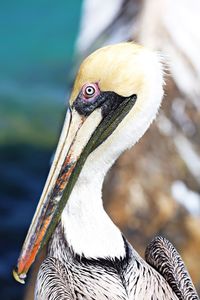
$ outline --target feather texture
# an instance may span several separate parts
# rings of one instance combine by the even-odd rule
[[[51,300],[59,299],[60,300],[74,300],[78,299],[97,300],[111,299],[120,300],[126,300],[130,299],[141,300],[143,299],[148,300],[152,299],[157,300],[165,299],[166,300],[177,300],[178,298],[171,288],[162,276],[142,259],[124,238],[124,246],[126,250],[126,255],[122,259],[114,258],[107,258],[103,259],[99,258],[92,259],[88,259],[83,256],[76,255],[66,242],[64,233],[60,224],[56,230],[49,246],[49,256],[42,264],[38,275],[35,299],[40,300],[46,299]]]
[[[165,279],[169,284],[180,300],[197,300],[199,299],[189,274],[186,269],[183,261],[178,253],[171,243],[167,239],[157,236],[159,237],[154,238],[147,248],[145,254],[145,258],[148,263],[153,267],[161,274],[162,274]]]

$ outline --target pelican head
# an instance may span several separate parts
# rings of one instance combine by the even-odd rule
[[[134,43],[120,43],[99,49],[86,58],[81,65],[77,75],[69,102],[69,106],[63,128],[52,165],[38,205],[19,257],[17,267],[13,272],[15,279],[24,284],[24,279],[38,252],[48,240],[58,223],[75,184],[81,175],[83,184],[85,180],[89,180],[98,174],[102,181],[107,171],[119,155],[126,149],[134,145],[145,132],[156,115],[163,96],[163,73],[160,58],[157,54]]]

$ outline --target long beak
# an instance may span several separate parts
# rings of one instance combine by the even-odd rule
[[[122,102],[115,111],[103,118],[100,107],[87,117],[81,116],[77,113],[75,109],[68,110],[53,162],[45,185],[39,202],[31,224],[25,240],[19,257],[17,266],[13,271],[13,275],[16,280],[21,283],[25,283],[26,274],[33,263],[39,251],[47,242],[59,221],[62,212],[83,166],[85,161],[90,153],[97,147],[111,134],[135,103],[135,99],[131,98],[127,98],[127,100]]]

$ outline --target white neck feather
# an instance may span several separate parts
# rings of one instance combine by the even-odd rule
[[[116,258],[124,257],[125,253],[124,242],[120,231],[111,220],[103,208],[101,193],[103,178],[100,173],[95,175],[87,176],[82,172],[75,186],[67,204],[63,212],[61,220],[63,225],[66,239],[68,243],[76,254],[83,255],[88,258],[95,258],[118,257]],[[91,174],[88,169],[87,175]]]

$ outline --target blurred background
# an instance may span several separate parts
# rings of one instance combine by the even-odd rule
[[[0,6],[0,245],[0,283],[1,299],[9,300],[32,299],[33,275],[30,274],[28,287],[19,284],[12,279],[11,271],[16,262],[23,241],[35,209],[50,166],[51,158],[55,149],[66,110],[67,101],[76,71],[82,59],[95,49],[101,46],[126,40],[133,40],[161,52],[166,62],[166,72],[165,99],[158,117],[148,132],[133,149],[123,154],[113,167],[106,178],[104,186],[104,196],[106,209],[131,242],[136,250],[143,256],[147,244],[154,236],[159,234],[168,238],[176,247],[181,254],[189,270],[197,290],[200,294],[200,55],[200,2],[196,0],[115,0],[103,1],[99,0],[55,1],[48,0],[22,1],[2,0]]]

